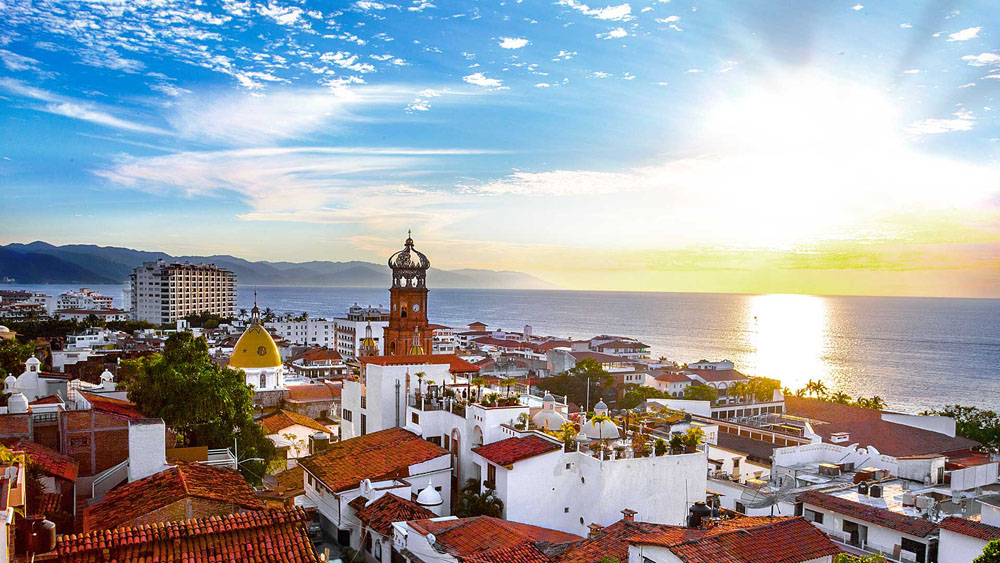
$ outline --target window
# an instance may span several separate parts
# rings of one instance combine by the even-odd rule
[[[496,485],[496,466],[488,463],[487,476],[487,480],[495,489]]]
[[[415,424],[419,424],[419,416],[417,412],[412,412],[411,415],[411,422]]]
[[[69,444],[74,447],[89,446],[89,436],[78,437],[70,438]]]
[[[822,524],[824,520],[824,513],[815,511],[810,509],[804,509],[804,514],[803,514],[806,519],[818,524]]]
[[[361,418],[361,435],[365,435],[366,433],[366,415],[362,413]]]
[[[564,507],[564,513],[569,513],[569,507]]]
[[[266,374],[261,374],[260,377],[259,387],[262,388],[266,388]]]
[[[346,410],[342,410],[342,416],[343,420],[350,422],[352,422],[352,412],[348,410],[344,409]]]

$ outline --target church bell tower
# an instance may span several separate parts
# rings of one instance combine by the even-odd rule
[[[384,354],[389,355],[405,355],[417,351],[429,353],[432,349],[433,336],[428,328],[426,274],[431,264],[425,255],[415,249],[409,232],[403,249],[390,257],[388,264],[392,271],[392,285],[390,289],[390,316],[388,325],[384,330]]]

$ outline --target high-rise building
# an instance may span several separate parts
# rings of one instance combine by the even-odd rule
[[[414,242],[409,235],[403,249],[390,257],[388,264],[392,271],[392,285],[390,291],[390,311],[388,324],[384,330],[383,350],[386,355],[401,355],[430,353],[433,348],[433,333],[428,327],[426,274],[430,264],[426,256],[414,248]]]
[[[375,342],[376,353],[367,355],[379,355],[383,353],[383,330],[388,324],[390,313],[388,309],[373,306],[363,307],[356,304],[349,308],[346,315],[335,319],[336,327],[336,350],[344,357],[350,359],[356,359],[360,357],[362,344],[367,335],[366,330],[372,330],[371,338]]]
[[[170,263],[163,260],[145,262],[131,274],[131,315],[133,319],[159,325],[172,323],[189,315],[206,312],[226,317],[234,317],[236,313],[236,301],[237,279],[234,273],[211,264]]]

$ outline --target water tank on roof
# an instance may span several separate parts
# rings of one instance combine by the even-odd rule
[[[859,495],[868,495],[869,491],[869,487],[867,483],[868,482],[862,482],[858,484],[858,488],[857,488]]]
[[[872,485],[869,490],[869,496],[876,498],[881,498],[882,494],[882,487],[879,485]]]
[[[710,517],[712,513],[712,509],[707,506],[704,502],[698,500],[689,510],[688,527],[695,528],[700,527],[703,519]]]

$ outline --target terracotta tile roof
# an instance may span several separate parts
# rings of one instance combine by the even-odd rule
[[[448,451],[400,427],[395,427],[355,438],[330,444],[326,450],[300,460],[302,467],[336,493],[358,487],[361,481],[367,478],[374,481],[409,476],[409,466],[450,454]]]
[[[610,364],[617,363],[622,363],[627,361],[625,358],[604,353],[589,351],[572,351],[568,353],[578,362],[587,359],[592,359],[600,363],[606,363]]]
[[[457,373],[470,373],[479,371],[479,367],[453,354],[425,354],[418,355],[375,356],[361,358],[362,363],[373,364],[385,366],[396,365],[450,364],[450,371]]]
[[[728,370],[694,369],[689,369],[688,371],[694,374],[696,374],[704,380],[710,382],[719,382],[737,380],[744,380],[749,378],[736,369]]]
[[[85,509],[83,516],[83,530],[88,531],[131,525],[137,519],[153,511],[188,497],[195,497],[227,503],[247,509],[259,510],[264,508],[264,503],[256,497],[255,492],[239,473],[233,470],[196,463],[180,463],[170,469],[111,490],[103,500]]]
[[[691,383],[692,380],[689,376],[675,372],[667,371],[654,376],[657,381],[672,383]]]
[[[313,518],[313,512],[296,507],[279,510],[257,511],[164,523],[90,532],[59,537],[56,550],[60,563],[98,563],[108,561],[127,563],[167,562],[200,563],[244,562],[253,563],[318,563],[319,559],[307,535],[308,524]]]
[[[822,532],[802,517],[773,518],[769,517],[744,517],[726,521],[707,529],[675,527],[671,530],[652,534],[641,534],[630,539],[630,543],[664,546],[685,563],[798,563],[840,553],[840,549]]]
[[[304,489],[304,472],[301,466],[296,465],[296,467],[280,472],[274,475],[278,484],[279,488],[287,490],[300,490]]]
[[[522,460],[546,453],[562,449],[562,445],[535,435],[531,435],[524,437],[514,437],[499,441],[472,449],[472,451],[500,466],[508,466]]]
[[[718,446],[725,449],[745,454],[750,458],[770,464],[772,462],[771,458],[774,450],[782,446],[774,443],[750,438],[746,436],[741,436],[725,432],[719,432],[717,435]]]
[[[789,396],[785,396],[786,413],[792,415],[811,419],[813,430],[828,442],[831,434],[845,431],[850,434],[849,443],[859,443],[860,447],[874,446],[880,453],[896,457],[932,453],[943,453],[961,450],[966,450],[980,444],[972,440],[960,437],[951,437],[936,432],[889,422],[882,420],[881,411],[825,401]]]
[[[912,517],[882,508],[871,506],[817,491],[808,491],[797,496],[798,502],[805,503],[884,527],[919,537],[925,537],[935,531],[938,527],[933,523],[924,519]]]
[[[401,498],[394,494],[387,493],[369,504],[365,497],[357,497],[348,504],[356,510],[356,516],[362,523],[384,537],[392,535],[392,523],[397,522],[433,518],[438,517],[435,513],[411,501]]]
[[[332,402],[335,398],[340,396],[341,387],[318,383],[320,384],[313,384],[290,385],[285,388],[288,390],[288,400],[299,402],[318,401]]]
[[[606,555],[624,561],[628,561],[628,539],[641,534],[654,534],[667,531],[676,527],[659,524],[621,520],[607,527],[598,535],[574,543],[552,559],[558,563],[594,563]]]
[[[290,411],[284,410],[280,410],[255,421],[265,430],[267,435],[277,434],[285,429],[295,425],[299,425],[319,432],[323,432],[329,434],[330,430],[312,418]]]
[[[9,438],[2,440],[2,444],[9,449],[17,451],[23,451],[29,455],[29,461],[44,473],[72,482],[77,482],[79,470],[79,463],[74,459],[64,455],[57,451],[32,441],[22,438]]]
[[[42,498],[39,505],[38,513],[42,515],[48,515],[59,511],[60,509],[62,495],[59,493],[42,493]]]
[[[509,547],[495,549],[472,556],[464,558],[462,562],[469,563],[550,563],[551,559],[542,551],[532,543],[523,543]]]
[[[29,403],[29,405],[59,404],[63,403],[62,399],[57,395],[53,394],[55,395],[51,395],[37,399]]]
[[[578,536],[559,531],[491,517],[480,516],[469,518],[440,521],[419,520],[409,522],[410,527],[425,536],[429,533],[434,533],[437,547],[457,558],[463,558],[475,556],[481,558],[498,550],[516,547],[526,543],[543,542],[553,544],[562,544],[579,540]],[[486,561],[501,559],[479,559]]]
[[[639,349],[645,349],[650,347],[643,343],[636,341],[616,340],[598,345],[594,347],[600,351],[608,348]]]
[[[81,391],[80,394],[91,404],[93,409],[134,421],[145,419],[146,417],[138,408],[134,403],[91,393]]]
[[[988,541],[996,540],[1000,539],[1000,527],[998,527],[967,519],[955,517],[947,517],[939,523],[940,528],[951,532],[978,539]]]
[[[342,360],[342,356],[339,352],[325,348],[319,347],[306,350],[290,359],[289,362],[294,362],[299,360],[310,361],[337,360]]]

